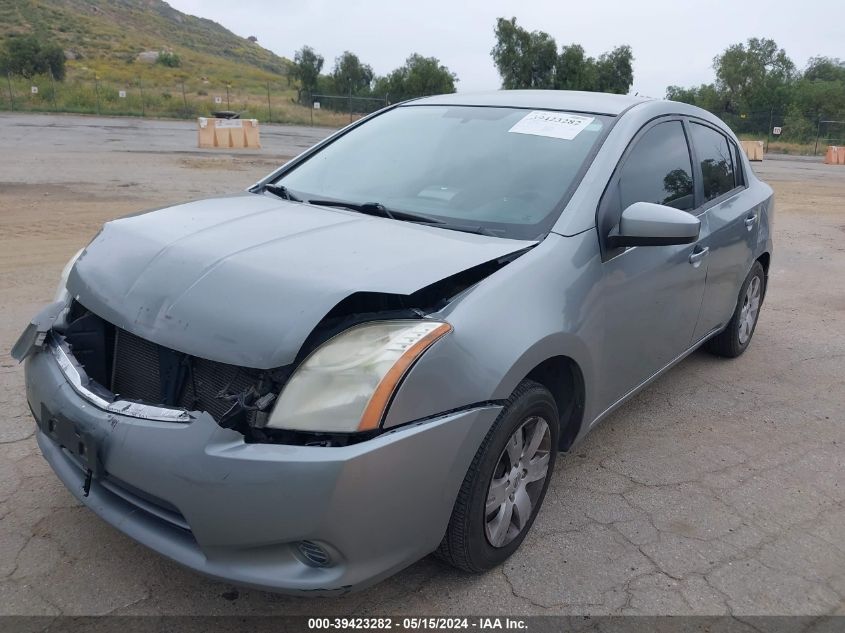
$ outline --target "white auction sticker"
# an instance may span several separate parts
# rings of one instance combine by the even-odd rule
[[[585,128],[591,124],[596,118],[562,112],[546,111],[532,111],[510,128],[508,132],[549,137],[567,140],[572,140]]]

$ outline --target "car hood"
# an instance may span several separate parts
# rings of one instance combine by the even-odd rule
[[[471,234],[274,199],[267,195],[245,194],[193,202],[108,222],[79,258],[69,275],[68,290],[88,309],[121,328],[166,347],[211,360],[263,369],[292,363],[309,333],[334,306],[354,292],[375,292],[407,295],[458,272],[532,246],[529,242]]]

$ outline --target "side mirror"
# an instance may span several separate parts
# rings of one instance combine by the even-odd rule
[[[699,238],[700,222],[697,218],[685,211],[663,205],[645,202],[637,202],[632,204],[623,211],[618,226],[611,231],[607,238],[608,247],[676,245],[693,243]]]

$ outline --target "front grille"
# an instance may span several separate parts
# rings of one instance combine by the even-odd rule
[[[218,421],[232,406],[233,402],[220,397],[221,393],[232,394],[242,393],[257,382],[257,378],[250,370],[236,366],[198,358],[172,351],[119,328],[115,328],[115,342],[112,369],[111,391],[123,399],[140,401],[151,404],[164,404],[190,410],[207,411]],[[176,381],[176,386],[168,385],[168,381]],[[174,394],[168,399],[168,393]]]

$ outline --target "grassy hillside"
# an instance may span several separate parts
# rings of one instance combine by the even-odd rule
[[[68,58],[66,81],[53,83],[48,76],[27,80],[19,78],[0,86],[0,108],[189,117],[228,107],[259,119],[302,123],[311,122],[312,112],[290,102],[296,92],[288,79],[289,61],[209,20],[184,14],[160,0],[0,0],[0,37],[31,33],[61,46]],[[179,67],[171,68],[152,61],[155,50],[175,53],[180,59]],[[314,123],[336,125],[344,119],[330,112],[314,112]],[[30,92],[33,85],[39,88],[37,95]]]
[[[0,3],[0,32],[7,34],[32,32],[47,37],[78,58],[70,63],[69,74],[91,68],[106,80],[121,80],[142,73],[152,81],[184,74],[231,81],[235,79],[262,81],[277,79],[286,75],[289,62],[260,46],[234,34],[215,22],[181,13],[160,0],[14,0]],[[140,52],[167,50],[177,53],[182,61],[181,67],[171,69],[158,64],[141,62],[137,57]]]

